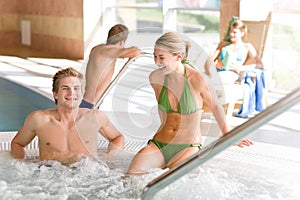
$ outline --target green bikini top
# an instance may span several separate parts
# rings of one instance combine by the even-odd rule
[[[188,81],[187,82],[186,68],[184,68],[184,89],[181,97],[178,104],[177,108],[177,112],[172,110],[168,96],[167,81],[167,75],[166,75],[164,80],[164,84],[160,93],[158,101],[158,105],[161,110],[165,112],[172,113],[172,112],[176,113],[185,114],[190,114],[196,112],[201,109],[198,108],[194,98],[191,91]]]

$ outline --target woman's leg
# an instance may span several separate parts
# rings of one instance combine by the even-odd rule
[[[154,143],[150,142],[147,146],[143,148],[136,154],[132,160],[128,170],[129,175],[130,174],[141,174],[146,173],[152,168],[160,168],[164,167],[165,163],[164,162],[164,158],[162,154],[158,148]]]
[[[190,157],[194,154],[196,153],[200,150],[199,147],[191,147],[187,148],[178,153],[173,157],[172,158],[167,165],[168,168],[171,168],[185,160]]]

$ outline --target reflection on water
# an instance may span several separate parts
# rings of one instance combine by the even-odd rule
[[[0,131],[14,131],[19,129],[22,125],[27,115],[33,111],[43,109],[47,109],[55,107],[55,104],[53,100],[46,97],[30,89],[12,81],[11,80],[0,77],[0,95],[1,93],[0,102],[0,114],[1,112],[0,119],[1,122],[0,127]]]
[[[151,173],[141,176],[126,176],[125,172],[129,164],[132,155],[124,154],[117,155],[115,162],[94,161],[89,159],[84,159],[68,167],[64,166],[57,162],[50,161],[41,165],[41,162],[22,162],[11,158],[8,152],[0,152],[0,199],[75,199],[135,199],[139,198],[144,187],[152,180],[165,171],[157,169]],[[218,158],[215,158],[201,167],[196,169],[169,186],[165,188],[156,195],[154,199],[231,199],[299,199],[300,195],[298,193],[300,186],[299,182],[300,174],[295,174],[281,171],[271,170],[267,168],[259,168],[254,165],[244,164]]]

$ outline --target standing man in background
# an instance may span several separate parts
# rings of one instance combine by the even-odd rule
[[[133,58],[142,53],[140,49],[134,46],[127,48],[124,47],[126,41],[128,36],[128,28],[121,24],[117,24],[110,29],[108,35],[107,39],[106,44],[101,44],[94,47],[91,51],[89,57],[86,70],[86,84],[85,93],[82,101],[80,107],[84,108],[88,108],[92,109],[100,98],[101,96],[109,85],[114,72],[117,58]]]

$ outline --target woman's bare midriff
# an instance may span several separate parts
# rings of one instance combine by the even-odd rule
[[[166,114],[166,118],[165,122],[162,122],[162,125],[156,134],[155,133],[154,139],[155,139],[162,142],[178,144],[201,143],[200,121],[202,113],[203,112],[200,111],[190,114],[183,115],[178,113],[164,113]]]

